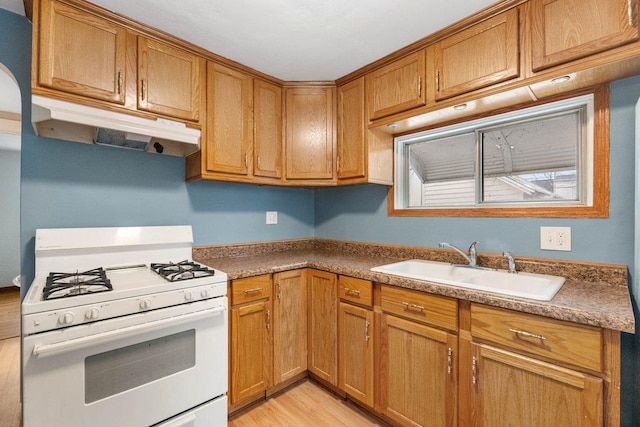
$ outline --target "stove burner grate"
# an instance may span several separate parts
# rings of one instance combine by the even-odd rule
[[[113,289],[110,281],[107,277],[103,268],[96,268],[85,272],[65,273],[51,272],[47,278],[46,283],[43,289],[43,300],[69,297],[87,294],[109,291]]]
[[[177,263],[151,263],[151,269],[164,278],[172,282],[202,277],[213,276],[215,271],[207,267],[194,262],[185,260]]]

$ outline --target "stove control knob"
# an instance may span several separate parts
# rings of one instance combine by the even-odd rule
[[[193,293],[190,291],[186,291],[184,295],[184,297],[186,301],[190,301],[193,300]]]
[[[59,317],[59,320],[60,324],[65,325],[69,325],[73,322],[74,318],[74,314],[71,312],[67,312],[65,313]]]
[[[85,312],[85,318],[89,320],[93,320],[98,319],[100,311],[98,311],[100,310],[96,307],[90,309]]]
[[[139,304],[140,309],[145,310],[149,309],[151,306],[151,302],[150,300],[145,298],[146,299],[141,300]]]
[[[209,290],[207,289],[202,289],[201,292],[201,297],[204,298],[208,298],[210,294]]]

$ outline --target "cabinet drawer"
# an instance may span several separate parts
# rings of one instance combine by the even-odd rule
[[[372,283],[371,281],[345,276],[339,276],[339,298],[356,304],[372,307]]]
[[[381,306],[383,311],[432,325],[444,328],[449,330],[456,331],[458,326],[457,317],[457,300],[451,298],[429,294],[422,292],[405,289],[389,286],[383,286],[381,292]]]
[[[236,305],[258,300],[263,299],[270,298],[272,293],[271,276],[267,274],[265,275],[239,279],[232,281],[232,304]]]
[[[564,362],[596,371],[602,371],[602,332],[600,328],[563,321],[476,304],[471,305],[471,332],[473,337],[510,347],[514,349]]]

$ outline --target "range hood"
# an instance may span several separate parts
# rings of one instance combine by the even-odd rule
[[[154,120],[77,104],[38,95],[32,95],[32,123],[36,134],[40,136],[78,142],[104,145],[183,157],[199,150],[200,130],[189,128],[183,123],[160,118]]]

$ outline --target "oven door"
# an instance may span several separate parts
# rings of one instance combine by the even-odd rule
[[[225,394],[227,389],[228,346],[227,341],[227,298],[217,298],[24,337],[23,342],[23,425],[27,427],[48,426],[82,427],[123,426],[148,426],[168,419]],[[210,425],[226,425],[226,409],[224,418]]]

